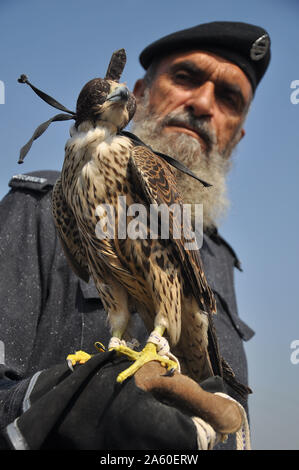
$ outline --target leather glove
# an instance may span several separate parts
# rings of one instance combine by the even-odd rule
[[[10,446],[16,449],[33,449],[132,450],[198,450],[198,433],[193,417],[197,416],[206,421],[219,433],[234,433],[241,425],[241,416],[237,404],[210,392],[223,391],[223,383],[221,377],[213,377],[200,386],[190,378],[175,372],[173,376],[165,376],[165,369],[157,362],[151,362],[142,367],[133,377],[120,384],[116,382],[117,375],[131,364],[126,358],[118,356],[113,350],[95,355],[83,365],[76,365],[72,372],[67,363],[55,366],[35,375],[31,381],[24,400],[24,413],[6,428],[4,436]]]

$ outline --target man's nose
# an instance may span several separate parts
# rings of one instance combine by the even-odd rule
[[[194,116],[199,117],[203,117],[210,118],[213,116],[214,104],[214,85],[211,81],[207,81],[199,86],[192,89],[189,99],[187,100],[185,104],[188,108],[192,110]]]

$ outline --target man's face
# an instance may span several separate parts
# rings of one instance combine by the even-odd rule
[[[251,85],[243,71],[237,66],[223,58],[212,53],[197,51],[173,54],[162,59],[158,65],[153,81],[149,88],[149,111],[156,115],[163,126],[162,130],[164,134],[176,132],[188,134],[199,141],[204,151],[208,144],[204,134],[196,126],[197,119],[206,124],[215,135],[219,152],[224,154],[229,144],[236,136],[236,132],[239,131],[239,140],[245,133],[240,127],[252,96]],[[141,97],[146,86],[141,79],[136,85],[134,91],[137,98]],[[166,117],[186,113],[191,117],[188,123],[184,120]]]
[[[217,226],[225,214],[229,205],[226,181],[231,162],[230,156],[234,148],[244,134],[243,124],[252,95],[251,86],[246,76],[238,67],[222,58],[209,53],[196,51],[171,55],[160,61],[150,82],[143,79],[137,81],[134,90],[137,101],[137,109],[131,129],[146,143],[156,150],[170,155],[181,161],[199,177],[213,185],[208,189],[201,186],[197,181],[181,172],[176,171],[177,184],[185,203],[194,204],[199,203],[203,205],[205,227]]]

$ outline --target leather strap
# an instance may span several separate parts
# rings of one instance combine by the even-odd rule
[[[55,108],[75,116],[76,113],[67,109],[67,108],[52,97],[37,88],[29,82],[28,77],[24,74],[23,74],[19,77],[18,82],[20,83],[24,83],[30,86],[33,91],[43,100],[47,103]]]
[[[24,159],[26,155],[29,151],[32,145],[33,141],[42,135],[46,130],[52,122],[59,121],[74,119],[74,116],[73,116],[69,114],[58,114],[53,117],[47,121],[39,125],[35,131],[34,132],[30,140],[21,148],[18,163],[22,164]]]
[[[146,144],[134,134],[130,132],[126,131],[121,131],[120,134],[125,136],[128,137],[133,140],[136,144],[144,146],[148,148],[154,153],[164,159],[168,163],[182,172],[194,178],[203,184],[203,186],[207,187],[211,187],[212,185],[206,182],[198,177],[189,169],[179,161],[170,156],[154,150],[150,146]]]

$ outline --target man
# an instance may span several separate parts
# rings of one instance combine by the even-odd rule
[[[38,172],[14,177],[10,183],[12,190],[1,203],[0,216],[5,222],[1,228],[1,338],[0,394],[1,406],[0,417],[3,445],[19,448],[178,449],[196,449],[196,434],[189,416],[148,394],[141,396],[132,380],[120,390],[113,389],[115,370],[128,364],[104,353],[97,355],[83,366],[77,366],[73,374],[64,361],[70,352],[80,349],[94,352],[94,342],[100,340],[107,346],[109,335],[105,322],[106,316],[92,283],[86,284],[78,279],[68,266],[55,231],[51,214],[51,189],[58,175],[54,172]],[[256,88],[268,65],[270,58],[269,36],[262,28],[242,23],[216,22],[197,26],[165,37],[148,46],[140,55],[141,63],[147,71],[145,77],[137,81],[134,90],[138,105],[132,131],[155,149],[176,157],[214,186],[206,190],[185,175],[178,173],[178,183],[185,203],[203,203],[205,236],[201,254],[208,281],[216,296],[218,313],[215,324],[222,354],[232,367],[239,381],[247,384],[247,367],[243,344],[254,333],[238,317],[233,282],[233,269],[241,266],[233,250],[218,233],[216,228],[228,205],[225,184],[232,150],[245,134],[243,124]],[[137,313],[134,317],[133,333],[142,343],[146,333]],[[247,402],[232,390],[226,389],[229,394],[247,408]],[[236,448],[232,435],[226,443],[216,448]],[[168,432],[161,433],[165,421]],[[79,425],[81,433],[74,432]]]

